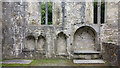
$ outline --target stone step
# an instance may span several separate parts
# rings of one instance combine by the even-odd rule
[[[105,62],[104,61],[100,59],[101,60],[73,60],[73,63],[86,64],[104,64]]]
[[[102,52],[96,51],[74,51],[75,54],[98,54]]]
[[[34,60],[7,60],[0,62],[0,63],[7,64],[29,64]]]

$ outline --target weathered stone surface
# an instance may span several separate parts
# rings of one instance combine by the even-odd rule
[[[95,47],[95,35],[96,33],[88,27],[81,27],[81,28],[77,30],[74,36],[74,50],[83,51],[94,51]]]
[[[56,45],[56,54],[58,55],[62,55],[63,53],[63,55],[67,54],[67,42],[66,35],[62,33],[59,33],[57,38]]]
[[[73,60],[73,63],[77,63],[86,64],[91,63],[95,63],[100,64],[98,63],[102,64],[106,63],[102,60]]]
[[[2,62],[4,64],[29,64],[33,61],[31,60],[7,60]]]
[[[118,44],[118,18],[119,20],[118,14],[119,12],[118,11],[119,7],[117,2],[110,2],[106,3],[107,8],[106,9],[106,15],[105,13],[106,17],[106,19],[105,17],[106,20],[105,24],[101,27],[101,38],[102,36],[101,41],[104,42],[112,42],[116,44]]]
[[[31,59],[50,58],[68,58],[70,59],[76,57],[73,52],[75,50],[79,51],[98,51],[102,50],[101,52],[105,51],[103,49],[104,45],[101,45],[102,42],[116,43],[115,44],[114,46],[118,45],[118,17],[118,3],[113,3],[111,2],[106,4],[107,8],[106,9],[105,15],[106,15],[105,19],[106,19],[105,23],[100,25],[98,24],[94,24],[93,20],[94,16],[93,7],[93,2],[78,2],[58,3],[53,3],[53,11],[52,9],[53,15],[53,24],[51,25],[41,25],[41,22],[40,3],[35,2],[33,3],[26,2],[21,3],[17,2],[4,2],[2,6],[3,14],[2,23],[2,27],[0,23],[0,32],[2,28],[2,33],[3,37],[2,44],[3,54],[3,58],[11,59],[12,58],[27,58]],[[95,54],[89,55],[91,53],[89,52],[89,54],[85,55],[77,55],[77,58],[78,57],[82,57],[86,59],[91,59],[100,57],[100,55],[99,54]],[[1,39],[2,37],[2,36],[0,36]]]
[[[118,49],[119,51],[119,46],[116,45],[111,43],[103,43],[103,50],[104,48],[103,53],[103,59],[107,61],[107,63],[108,61],[110,65],[113,66],[119,66],[118,61],[119,63],[118,55],[119,57],[119,53]]]

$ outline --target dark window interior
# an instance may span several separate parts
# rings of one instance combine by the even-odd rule
[[[98,7],[97,6],[98,2],[94,2],[94,24],[97,24],[97,11]]]

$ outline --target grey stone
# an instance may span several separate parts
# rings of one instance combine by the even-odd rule
[[[6,60],[0,63],[7,64],[29,64],[33,61],[31,60]]]
[[[99,64],[103,64],[106,63],[102,60],[73,60],[73,63],[77,63],[86,64],[92,63],[93,64],[97,64],[95,63]]]
[[[40,3],[36,2],[17,3],[11,2],[3,2],[2,7],[3,12],[2,19],[2,23],[0,22],[2,27],[0,27],[0,39],[3,39],[0,42],[2,45],[2,50],[3,50],[2,54],[3,59],[22,58],[38,59],[43,58],[55,58],[60,56],[61,57],[65,56],[70,59],[77,57],[74,53],[76,50],[79,53],[83,53],[87,55],[85,55],[79,54],[81,55],[77,55],[78,59],[80,57],[88,59],[92,59],[92,55],[95,59],[96,58],[101,55],[104,51],[103,47],[102,42],[111,43],[118,45],[118,20],[116,19],[119,19],[118,15],[118,11],[119,7],[117,2],[112,2],[106,3],[105,16],[105,23],[101,24],[94,24],[93,20],[94,18],[93,6],[93,2],[83,2],[85,3],[79,2],[57,3],[53,3],[52,12],[53,12],[52,25],[41,25],[41,13],[40,7],[41,9]],[[85,56],[89,56],[88,58]]]

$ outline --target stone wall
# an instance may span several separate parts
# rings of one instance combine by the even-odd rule
[[[75,51],[94,51],[96,49],[97,51],[97,47],[95,43],[96,41],[96,32],[93,32],[95,31],[87,27],[81,27],[81,29],[78,29],[75,34],[74,37],[74,44],[73,42],[74,46],[75,47],[73,47]]]
[[[118,44],[119,46],[118,40],[119,42],[119,33],[118,35],[119,31],[119,28],[118,30],[119,26],[119,7],[120,7],[118,2],[107,2],[106,5],[106,10],[105,14],[106,12],[105,16],[106,14],[106,19],[105,24],[100,25],[102,26],[101,29],[101,42],[105,42],[101,45],[103,46],[103,51],[102,49],[103,53],[103,59],[105,59],[110,65],[115,66],[119,66],[120,64],[118,63],[119,61],[118,57],[119,55],[119,48]]]
[[[119,51],[119,46],[115,45],[117,44],[107,43],[103,43],[103,50],[104,48],[103,53],[103,59],[107,61],[111,66],[119,66],[118,61],[119,63],[118,55],[119,57],[119,53],[118,49]]]
[[[3,47],[3,54],[4,58],[7,57],[9,58],[11,56],[17,56],[21,51],[23,44],[24,40],[23,42],[24,35],[25,31],[24,33],[25,28],[25,24],[23,23],[25,23],[25,19],[23,18],[24,16],[24,12],[23,7],[24,9],[23,5],[24,7],[23,3],[15,2],[17,3],[13,2],[3,2],[2,8],[3,10],[3,14],[2,18],[3,16],[2,21],[3,21],[2,23],[3,27],[2,32],[3,30],[2,34],[3,32],[3,45],[2,43]]]
[[[107,42],[105,43],[110,42],[111,42],[118,45],[118,10],[119,6],[118,8],[118,2],[107,2],[106,5],[106,10],[105,14],[106,12],[105,16],[106,14],[105,19],[106,17],[105,21],[106,19],[105,24],[100,25],[102,26],[101,29],[101,35],[102,39],[101,37],[101,42]]]
[[[89,13],[84,11],[86,10],[86,11],[89,9],[87,4],[87,10],[85,5],[88,3],[81,3],[83,2],[77,3],[65,3],[63,6],[63,3],[58,3],[60,5],[56,5],[58,4],[56,3],[53,3],[53,9],[54,7],[53,13],[55,13],[53,16],[53,25],[38,25],[41,23],[37,21],[41,18],[38,16],[40,14],[40,10],[37,8],[40,8],[39,3],[33,3],[35,4],[27,3],[18,3],[11,2],[13,3],[6,2],[8,3],[3,3],[3,33],[4,37],[3,42],[3,57],[6,58],[42,58],[42,57],[46,58],[50,58],[58,56],[56,51],[57,49],[58,53],[62,53],[58,55],[63,55],[72,56],[71,50],[74,46],[73,42],[75,33],[77,30],[78,29],[84,26],[85,26],[88,28],[95,30],[96,36],[97,39],[99,29],[97,24],[95,25],[91,23],[85,23],[85,19],[89,18],[85,13],[89,14]],[[43,40],[38,38],[41,36],[44,37],[45,45],[43,46],[45,46],[43,50],[38,47],[43,45],[39,42]],[[35,22],[33,23],[38,23],[37,25],[33,24],[31,19],[34,19]],[[60,7],[64,7],[64,15],[62,14],[63,8]],[[59,46],[59,49],[63,49],[63,52],[60,51],[62,50],[58,50],[58,48]],[[61,45],[63,40],[64,44],[62,47]],[[36,8],[31,7],[31,8],[29,7],[33,5]],[[60,34],[60,37],[59,34],[59,33],[63,33],[63,35]],[[92,5],[92,3],[89,3],[89,5]],[[91,37],[93,34],[91,31],[90,34],[92,33]],[[92,12],[92,10],[90,10],[88,11]],[[92,14],[88,15],[91,16],[92,16]],[[62,24],[57,24],[57,23],[61,23]],[[79,8],[75,8],[75,6],[77,7]],[[58,8],[59,10],[59,11],[57,10]],[[89,42],[89,41],[90,40],[86,41]],[[58,43],[56,42],[59,41]],[[37,14],[38,14],[37,16],[36,15]],[[63,20],[64,18],[64,22]],[[87,30],[86,28],[85,30]],[[89,33],[85,33],[87,34]],[[86,35],[88,36],[90,35]],[[84,43],[86,43],[85,41]],[[63,53],[64,51],[64,55]],[[74,8],[71,8],[72,7]],[[37,11],[34,11],[35,10]],[[55,11],[56,10],[58,11]],[[74,10],[76,11],[73,11]],[[58,15],[59,14],[61,15]],[[81,15],[78,15],[79,14]],[[62,17],[63,16],[65,17]],[[57,20],[58,19],[60,20]],[[92,23],[92,20],[91,21]]]
[[[117,41],[117,32],[118,34],[117,28],[117,24],[115,23],[118,23],[116,19],[114,19],[115,21],[114,23],[113,19],[114,18],[118,17],[116,15],[117,10],[115,8],[117,9],[117,6],[118,5],[113,3],[113,5],[109,6],[110,4],[108,2],[107,7],[108,5],[106,13],[107,16],[105,24],[102,24],[101,27],[101,32],[99,32],[100,29],[98,24],[93,24],[93,6],[92,8],[93,3],[78,2],[74,3],[71,2],[67,3],[53,3],[53,25],[41,25],[40,15],[40,3],[30,3],[24,2],[26,3],[21,3],[15,2],[17,3],[11,2],[12,3],[6,2],[7,3],[3,3],[2,7],[3,11],[3,24],[2,22],[3,28],[2,26],[3,34],[3,58],[9,58],[7,59],[14,58],[29,58],[33,59],[46,58],[57,58],[58,55],[63,56],[66,58],[74,57],[73,56],[72,52],[75,46],[76,43],[79,49],[77,50],[81,50],[80,46],[83,46],[84,50],[88,50],[86,49],[100,51],[99,38],[99,34],[101,34],[102,38],[101,36],[102,43],[103,41],[107,42],[111,41],[116,43]],[[87,45],[89,47],[84,46],[85,45],[89,43],[91,45]],[[77,41],[74,41],[74,38],[78,39],[77,40]],[[110,14],[108,13],[112,13],[110,17],[109,16]],[[80,32],[83,33],[81,36]],[[83,45],[78,46],[82,43]],[[116,11],[114,12],[111,11],[114,10]],[[80,37],[79,39],[75,37]],[[90,47],[92,46],[92,48],[87,48]],[[114,15],[112,19],[112,15]],[[58,58],[62,58],[64,57],[60,57]],[[116,5],[113,7],[111,6]],[[85,42],[80,42],[83,41]]]

